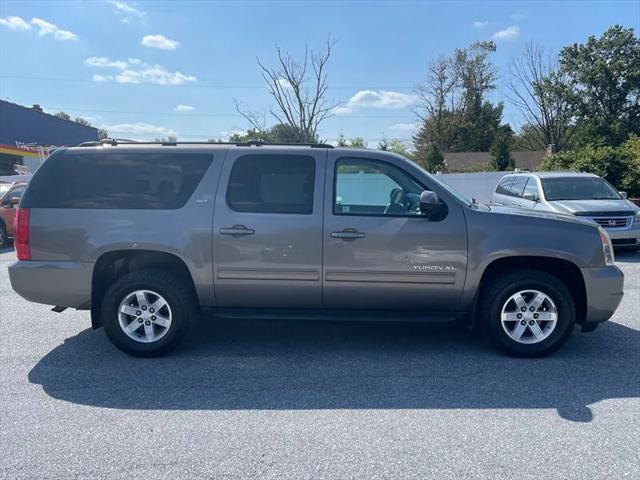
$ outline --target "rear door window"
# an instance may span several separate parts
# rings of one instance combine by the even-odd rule
[[[517,176],[509,187],[508,190],[510,196],[518,197],[522,196],[525,185],[527,181],[528,177],[524,176]]]
[[[22,206],[28,208],[120,209],[177,209],[183,207],[191,196],[213,160],[213,156],[209,154],[181,153],[71,153],[54,155],[45,161],[33,177],[22,201]]]
[[[227,204],[232,210],[240,212],[286,214],[312,214],[313,206],[315,175],[315,160],[312,156],[290,155],[263,154],[241,156],[235,161],[230,174],[227,192]]]

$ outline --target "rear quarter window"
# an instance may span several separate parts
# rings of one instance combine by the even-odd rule
[[[114,209],[178,209],[184,206],[205,174],[213,159],[211,154],[173,153],[112,153],[64,153],[53,155],[38,169],[22,199],[22,206],[26,208]]]
[[[502,179],[496,189],[495,193],[505,195],[510,195],[510,193],[508,189],[510,185],[513,181],[515,177],[507,177]]]

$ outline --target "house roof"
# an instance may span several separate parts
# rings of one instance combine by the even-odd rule
[[[9,102],[0,99],[0,144],[9,145],[16,145],[16,142],[41,145],[75,145],[88,141],[98,140],[98,128],[90,127],[69,120],[65,120],[38,110]]]
[[[454,171],[475,170],[485,168],[489,165],[491,158],[490,152],[448,152],[443,154],[449,170]],[[514,151],[510,152],[516,166],[514,167],[525,170],[534,170],[538,168],[547,153],[544,149],[539,151]]]

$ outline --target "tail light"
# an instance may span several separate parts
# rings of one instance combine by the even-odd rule
[[[28,208],[18,208],[16,212],[15,221],[15,236],[14,241],[16,253],[19,260],[31,260],[30,237],[30,212]]]

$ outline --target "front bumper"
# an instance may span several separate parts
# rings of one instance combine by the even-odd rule
[[[627,228],[609,228],[603,227],[611,239],[613,244],[614,248],[618,249],[627,248],[634,249],[640,247],[640,225],[637,221]]]
[[[607,267],[589,268],[585,268],[581,269],[585,284],[586,294],[586,314],[584,319],[583,330],[591,330],[596,325],[609,319],[614,313],[622,300],[624,283],[624,275],[618,267],[614,266],[605,266]]]
[[[32,302],[65,307],[86,308],[90,307],[92,272],[93,264],[87,263],[68,262],[18,261],[9,266],[8,271],[12,288],[22,297]]]

